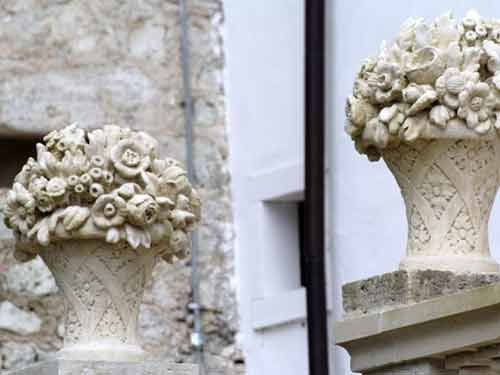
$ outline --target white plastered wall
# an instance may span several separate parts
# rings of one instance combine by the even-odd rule
[[[371,163],[356,153],[348,136],[343,133],[345,98],[350,94],[355,74],[363,59],[377,53],[382,40],[390,41],[397,35],[400,26],[409,16],[422,16],[429,21],[451,9],[456,17],[463,17],[468,9],[475,8],[485,17],[500,18],[500,2],[484,0],[459,1],[455,0],[406,0],[402,1],[388,0],[359,0],[353,1],[335,0],[329,2],[327,43],[328,53],[328,99],[329,161],[332,168],[330,179],[332,198],[329,205],[332,223],[330,227],[331,237],[334,315],[338,318],[342,315],[340,287],[344,283],[395,270],[405,251],[406,223],[403,204],[396,184],[383,162]],[[497,201],[490,223],[490,243],[493,256],[500,262],[500,206]],[[348,356],[340,349],[335,349],[334,375],[349,374]]]
[[[304,18],[302,0],[229,0],[224,2],[225,12],[225,53],[227,61],[225,86],[227,91],[227,102],[233,201],[236,229],[236,275],[241,326],[241,339],[246,361],[248,375],[280,374],[305,375],[308,371],[307,335],[305,305],[305,292],[300,284],[297,211],[295,202],[300,199],[303,189],[303,44]]]

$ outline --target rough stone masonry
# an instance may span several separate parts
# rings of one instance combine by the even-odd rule
[[[178,0],[1,0],[0,8],[0,137],[34,137],[75,121],[86,128],[112,123],[147,131],[160,141],[162,154],[185,160],[183,97],[181,77],[179,9]],[[233,231],[227,160],[228,155],[222,75],[224,60],[220,28],[223,22],[222,0],[191,0],[189,4],[193,91],[195,107],[195,159],[198,188],[204,202],[200,238],[201,293],[207,364],[213,374],[242,372],[244,362],[236,341],[238,322],[233,277]],[[43,359],[60,347],[63,328],[61,298],[52,277],[40,259],[22,265],[12,258],[13,241],[4,227],[0,233],[0,369],[10,369]],[[146,293],[140,316],[140,331],[145,348],[155,356],[181,362],[194,360],[189,336],[194,319],[188,308],[191,293],[189,261],[173,266],[160,262],[155,268],[153,280]]]

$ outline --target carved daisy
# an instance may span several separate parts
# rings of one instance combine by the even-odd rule
[[[59,198],[63,196],[65,194],[67,185],[66,181],[62,178],[58,177],[54,177],[49,180],[46,185],[46,190],[48,195],[53,198]]]
[[[124,139],[111,149],[111,158],[113,165],[119,174],[124,178],[133,178],[139,175],[143,171],[150,167],[151,160],[149,154],[148,156],[149,151],[145,145],[132,139]]]
[[[477,132],[481,134],[485,133],[491,129],[491,121],[490,117],[494,103],[490,94],[490,87],[484,82],[479,83],[470,83],[466,85],[465,90],[460,93],[459,100],[458,116],[466,121],[468,127],[473,129]]]
[[[99,197],[94,204],[91,210],[91,216],[93,221],[97,227],[105,229],[112,227],[122,226],[125,222],[127,213],[127,205],[124,199],[116,195],[110,194],[106,194]]]

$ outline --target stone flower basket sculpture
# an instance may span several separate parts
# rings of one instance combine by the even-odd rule
[[[499,185],[500,149],[500,20],[484,20],[474,11],[470,11],[463,20],[457,21],[449,14],[439,17],[431,24],[427,24],[421,19],[411,19],[404,23],[400,33],[393,44],[383,46],[377,58],[367,60],[362,66],[355,81],[353,93],[347,100],[347,131],[355,143],[356,149],[373,161],[383,158],[399,184],[405,202],[408,224],[407,256],[401,263],[402,269],[432,269],[462,272],[498,272],[498,265],[490,256],[488,241],[488,223],[491,209]]]
[[[146,282],[151,275],[155,259],[160,256],[168,262],[185,257],[189,246],[188,234],[195,226],[200,216],[200,199],[188,180],[185,172],[176,160],[158,158],[156,140],[144,133],[113,126],[87,132],[73,125],[49,134],[44,138],[45,144],[37,144],[37,159],[30,158],[16,178],[12,189],[8,194],[4,212],[6,225],[14,231],[17,242],[16,254],[24,259],[40,254],[51,270],[65,297],[66,309],[66,323],[64,346],[60,353],[60,358],[82,360],[139,361],[146,357],[137,342],[136,332],[138,311]]]

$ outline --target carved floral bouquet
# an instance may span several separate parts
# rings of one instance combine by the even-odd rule
[[[399,35],[392,45],[383,45],[377,58],[369,59],[362,65],[355,82],[353,95],[348,98],[346,111],[348,118],[346,130],[351,136],[359,152],[367,155],[370,160],[379,160],[382,149],[398,145],[401,141],[412,142],[418,139],[492,137],[500,126],[500,20],[483,20],[476,11],[470,11],[462,21],[457,21],[449,13],[438,18],[429,26],[421,19],[409,19],[403,26]]]
[[[168,261],[184,257],[189,246],[187,233],[193,229],[200,216],[200,199],[188,180],[185,172],[177,161],[170,159],[158,159],[157,141],[145,133],[110,125],[98,130],[87,132],[74,125],[52,132],[44,138],[45,144],[37,144],[37,159],[30,158],[16,177],[13,187],[8,194],[4,212],[6,225],[14,231],[19,243],[27,244],[26,249],[33,253],[37,252],[34,242],[47,247],[53,241],[68,239],[102,239],[109,243],[127,242],[132,248],[162,246],[160,253]]]

